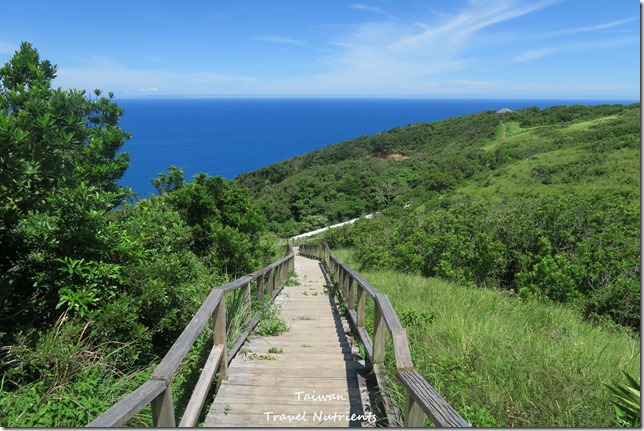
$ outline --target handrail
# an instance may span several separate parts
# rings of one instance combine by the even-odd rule
[[[279,260],[251,274],[242,277],[225,285],[213,288],[201,306],[154,371],[148,381],[122,399],[86,426],[91,427],[120,427],[150,403],[152,407],[153,422],[155,427],[176,427],[176,421],[171,389],[174,375],[208,321],[212,319],[214,345],[207,362],[214,364],[215,372],[205,366],[197,385],[199,389],[189,401],[179,426],[194,427],[208,391],[203,388],[210,387],[217,371],[220,376],[217,385],[227,378],[227,367],[232,357],[228,358],[227,351],[227,332],[225,298],[226,293],[241,289],[245,297],[245,303],[251,306],[251,283],[257,282],[257,301],[263,302],[267,281],[268,293],[272,301],[287,280],[289,270],[294,269],[294,252],[292,246],[288,245],[288,254]],[[253,318],[249,326],[251,330],[257,319]]]
[[[360,275],[334,256],[328,245],[315,244],[299,245],[300,254],[320,259],[325,263],[341,287],[341,293],[347,301],[349,311],[348,315],[365,348],[368,357],[373,366],[380,384],[380,373],[384,364],[385,340],[385,327],[391,336],[396,364],[396,377],[405,388],[406,398],[404,427],[423,427],[425,415],[438,427],[470,427],[471,425],[460,416],[414,368],[409,347],[408,337],[388,297],[379,291]],[[365,298],[368,294],[374,304],[374,338],[373,341],[364,327],[365,315]]]

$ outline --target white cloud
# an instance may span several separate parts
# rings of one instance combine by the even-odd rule
[[[140,92],[143,93],[152,94],[159,93],[160,90],[156,87],[147,87],[149,88],[144,88],[140,89]]]
[[[260,35],[255,38],[256,40],[273,43],[282,44],[301,46],[305,46],[307,44],[304,41],[292,38],[275,36]]]

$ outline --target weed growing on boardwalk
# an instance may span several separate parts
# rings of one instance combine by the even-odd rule
[[[272,303],[268,304],[263,304],[262,306],[260,319],[256,329],[256,333],[263,336],[272,335],[272,336],[281,334],[288,331],[289,329],[285,320],[281,318],[280,314],[281,308],[279,305]]]

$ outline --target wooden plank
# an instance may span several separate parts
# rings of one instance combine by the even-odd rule
[[[264,281],[265,283],[265,276],[263,272],[262,274],[258,276],[257,280],[258,284],[257,297],[258,302],[263,303],[265,298],[264,299],[265,294],[264,289],[265,291]]]
[[[240,288],[253,281],[254,277],[251,275],[247,275],[240,278],[222,286],[218,287],[217,290],[220,290],[226,293]]]
[[[397,372],[396,376],[401,383],[414,399],[414,400],[435,425],[439,427],[470,427],[471,425],[460,416],[436,391],[416,370],[409,372]]]
[[[212,349],[206,362],[204,365],[203,370],[193,392],[180,422],[179,427],[194,427],[198,419],[204,404],[207,395],[212,385],[213,380],[224,352],[224,345],[215,345]]]
[[[226,303],[224,298],[222,298],[212,314],[213,326],[213,345],[223,345],[223,354],[226,359],[219,362],[218,371],[220,375],[217,381],[217,386],[218,388],[222,381],[227,379],[228,375],[227,344],[226,312]]]
[[[357,312],[356,325],[358,327],[364,327],[365,323],[365,303],[366,293],[364,288],[358,283],[357,286],[357,303],[356,314]]]
[[[378,307],[390,332],[395,328],[403,328],[395,311],[391,303],[386,295],[382,293],[378,293],[376,296],[376,300],[378,304]]]
[[[362,399],[360,395],[356,397],[350,397],[346,395],[330,392],[323,394],[325,396],[338,397],[334,400],[318,401],[304,398],[307,396],[315,395],[311,389],[305,388],[295,390],[290,394],[279,396],[272,395],[268,398],[266,393],[262,394],[245,394],[229,393],[217,400],[213,404],[214,409],[228,404],[232,406],[241,407],[248,412],[269,409],[275,409],[285,412],[306,409],[348,409],[352,406],[362,406]]]
[[[301,377],[293,376],[285,377],[284,373],[271,375],[265,374],[257,374],[253,375],[252,374],[232,374],[226,382],[230,385],[243,386],[247,385],[254,386],[271,388],[278,387],[286,387],[301,388],[311,384],[312,379],[307,376]],[[348,372],[344,375],[338,375],[322,378],[314,381],[315,387],[320,388],[347,387],[348,381],[356,381],[358,373],[354,370]]]
[[[373,353],[372,358],[374,364],[380,364],[384,362],[385,348],[386,333],[385,332],[385,323],[384,318],[377,301],[374,308],[374,328],[373,349]]]
[[[254,337],[250,336],[247,342],[251,350],[256,347],[265,346],[268,348],[273,346],[277,347],[296,348],[300,351],[306,352],[306,343],[311,347],[337,348],[346,347],[351,347],[351,343],[347,340],[334,340],[330,339],[318,340],[306,340],[290,339],[274,337]]]
[[[105,412],[88,424],[87,426],[92,428],[121,427],[134,416],[138,413],[154,399],[166,389],[166,382],[161,380],[149,380],[122,399]]]
[[[407,334],[405,328],[395,328],[391,330],[391,334],[396,363],[396,369],[399,371],[412,371],[414,368],[409,347]]]
[[[309,386],[300,389],[292,387],[282,386],[275,386],[268,384],[263,385],[259,384],[251,385],[245,385],[229,381],[223,382],[221,388],[222,394],[226,391],[233,391],[237,395],[265,395],[267,390],[278,399],[285,396],[292,397],[296,396],[297,392],[303,389],[310,389],[307,393],[328,394],[338,394],[343,395],[347,398],[357,398],[362,396],[366,389],[362,389],[357,385],[348,386],[346,380],[338,380],[335,385],[330,385],[326,387],[317,387],[317,382],[309,381]],[[301,384],[301,379],[298,383]]]
[[[265,362],[269,363],[294,364],[302,364],[302,361],[309,361],[315,363],[320,363],[329,364],[334,363],[355,362],[356,356],[351,353],[342,353],[339,347],[334,348],[338,352],[329,353],[312,350],[308,352],[302,352],[302,348],[290,354],[286,353],[268,353],[269,349],[262,350],[272,357],[267,359],[252,355],[262,353],[257,349],[251,349],[238,357],[238,362],[243,363],[261,363]]]
[[[295,376],[299,375],[306,376],[308,371],[310,376],[333,375],[333,373],[343,372],[346,370],[359,369],[363,369],[365,366],[357,362],[352,362],[340,361],[344,365],[330,364],[315,364],[312,368],[312,364],[289,365],[287,370],[290,375]],[[236,361],[232,363],[229,369],[231,372],[240,372],[243,368],[243,372],[250,373],[267,373],[281,370],[285,372],[285,365],[278,361],[265,360],[263,361]]]

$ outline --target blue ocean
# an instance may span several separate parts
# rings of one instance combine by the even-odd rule
[[[132,137],[124,146],[122,150],[130,153],[130,167],[119,183],[132,188],[141,198],[156,192],[150,180],[172,165],[183,168],[187,181],[200,172],[231,179],[240,174],[332,144],[410,124],[433,121],[506,107],[513,110],[534,106],[541,108],[557,105],[619,103],[628,104],[634,101],[544,100],[423,99],[123,99],[116,102],[125,111],[120,124],[123,130],[130,132]]]

